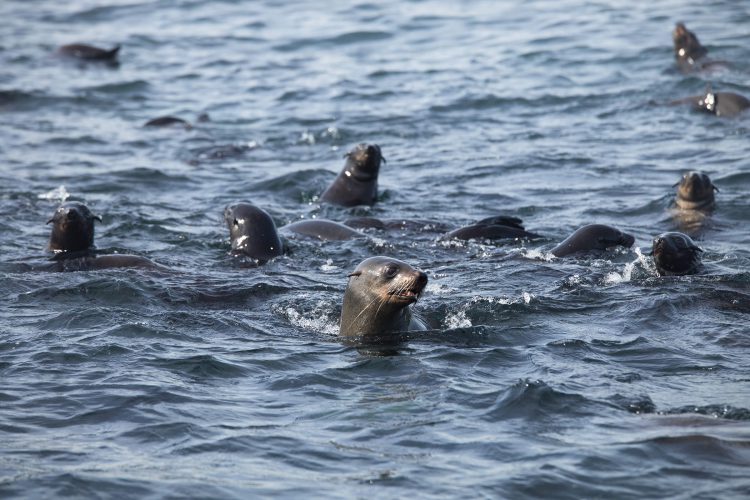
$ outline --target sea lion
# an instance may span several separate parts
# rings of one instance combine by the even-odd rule
[[[114,62],[121,47],[117,45],[112,49],[108,50],[84,44],[72,44],[68,45],[64,45],[58,48],[57,53],[64,56],[84,61]]]
[[[165,127],[180,126],[187,130],[192,129],[192,125],[187,121],[178,117],[170,116],[162,116],[150,120],[145,123],[143,127]]]
[[[165,269],[144,257],[124,254],[108,255],[96,255],[94,245],[94,220],[102,221],[101,217],[94,215],[86,205],[78,202],[66,202],[59,207],[48,222],[53,224],[48,247],[56,254],[52,259],[56,263],[46,268],[50,270],[69,271],[91,270],[115,268],[136,268]]]
[[[686,72],[696,67],[696,62],[708,54],[707,49],[701,45],[697,37],[694,33],[687,29],[683,23],[677,23],[673,33],[673,40],[675,55],[678,65],[682,71]]]
[[[739,94],[728,92],[713,92],[709,89],[705,95],[700,96],[691,99],[694,109],[724,117],[733,117],[750,107],[750,100]]]
[[[719,191],[707,175],[701,172],[692,171],[687,173],[682,177],[681,181],[673,186],[677,188],[675,202],[676,206],[685,210],[704,210],[711,209],[715,203],[714,193]]]
[[[661,234],[654,239],[651,253],[658,273],[663,276],[693,274],[697,272],[701,265],[701,253],[704,251],[698,247],[689,236],[678,232],[667,232]]]
[[[275,257],[282,255],[284,250],[274,222],[268,213],[253,204],[245,202],[239,202],[227,206],[224,211],[224,218],[230,233],[232,252],[236,254],[244,254],[263,263]]]
[[[377,198],[377,183],[379,170],[381,162],[386,163],[379,145],[359,144],[344,156],[346,161],[343,169],[332,183],[320,196],[320,201],[347,207],[361,205],[373,205]]]
[[[451,231],[442,236],[439,240],[448,240],[452,239],[467,240],[475,239],[479,240],[484,239],[490,240],[505,239],[514,239],[525,238],[530,239],[541,238],[540,235],[526,231],[522,224],[522,220],[516,217],[504,216],[495,216],[483,219],[471,225],[462,227]]]
[[[719,61],[713,60],[707,57],[708,51],[704,46],[700,44],[696,35],[685,27],[684,23],[677,23],[672,35],[676,62],[681,72],[686,73],[693,71],[700,71],[718,69],[727,69],[730,65],[725,61]]]
[[[689,172],[673,187],[676,187],[675,207],[670,210],[672,216],[680,231],[692,237],[699,236],[707,223],[708,223],[715,204],[714,192],[718,190],[706,174],[699,172]]]
[[[370,342],[394,340],[397,333],[412,330],[427,330],[424,322],[412,315],[409,306],[417,301],[428,281],[426,274],[399,260],[383,256],[369,257],[361,262],[349,276],[349,281],[344,295],[340,325],[340,335],[346,337],[357,337]]]
[[[92,249],[94,245],[94,220],[102,221],[101,217],[93,214],[87,206],[79,202],[66,202],[61,205],[47,222],[53,224],[48,247],[52,252],[80,252]]]
[[[280,232],[289,232],[300,235],[316,238],[320,240],[329,241],[347,240],[354,238],[363,238],[367,236],[345,225],[326,219],[307,219],[293,222],[284,226],[279,229]]]
[[[567,238],[551,250],[552,254],[557,257],[562,257],[575,253],[596,250],[602,251],[615,246],[623,246],[627,248],[631,247],[635,243],[635,238],[631,235],[623,232],[611,226],[600,224],[592,224],[583,226],[578,229]]]

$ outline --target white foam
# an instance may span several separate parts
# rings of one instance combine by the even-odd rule
[[[446,315],[444,322],[444,326],[449,329],[463,328],[467,328],[472,326],[472,322],[468,317],[465,310],[460,310],[455,313],[450,313]]]
[[[540,260],[548,262],[552,262],[556,258],[553,254],[549,252],[545,252],[538,249],[530,249],[522,248],[520,253],[523,257],[535,260]]]
[[[64,202],[70,197],[70,193],[66,189],[64,185],[59,186],[59,187],[45,193],[37,195],[39,199],[45,199],[49,201],[57,201]]]
[[[304,131],[300,136],[300,142],[310,144],[308,145],[313,145],[317,142],[316,141],[314,133],[308,131]]]
[[[333,265],[333,260],[331,259],[327,259],[326,263],[320,266],[321,271],[331,271],[340,270],[341,268],[337,266]]]
[[[320,301],[312,312],[300,312],[292,306],[283,307],[279,312],[287,318],[292,325],[307,330],[319,332],[330,335],[337,335],[339,331],[339,325],[337,321],[333,321],[325,311],[330,308],[324,303]]]

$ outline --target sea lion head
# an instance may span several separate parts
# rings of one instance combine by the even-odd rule
[[[230,233],[232,251],[236,253],[242,253],[260,261],[266,261],[283,253],[283,248],[274,222],[268,213],[255,205],[245,202],[227,205],[224,211],[224,218]]]
[[[381,162],[386,162],[378,145],[362,143],[354,147],[351,151],[344,155],[347,160],[347,164],[345,170],[345,175],[361,181],[371,181],[377,179]]]
[[[61,205],[55,212],[47,224],[53,223],[49,244],[49,249],[55,252],[75,252],[88,250],[93,247],[94,237],[94,220],[102,221],[101,217],[93,214],[86,205],[78,202],[68,202]]]
[[[390,333],[408,330],[410,315],[407,307],[418,300],[428,281],[426,274],[404,262],[390,257],[376,256],[363,260],[349,276],[349,281],[344,296],[341,319],[340,334],[347,336],[381,337]]]
[[[657,271],[661,275],[682,275],[695,273],[700,265],[701,260],[700,255],[703,251],[693,241],[690,237],[682,233],[676,232],[665,232],[653,239],[652,255]]]
[[[707,54],[707,50],[700,43],[694,33],[687,29],[683,23],[677,23],[673,33],[673,40],[675,53],[675,57],[679,60],[688,60],[691,62]]]
[[[709,208],[715,202],[714,192],[719,190],[713,184],[709,177],[705,173],[694,171],[686,173],[676,185],[676,203],[678,207],[685,209]]]
[[[632,247],[635,242],[635,237],[616,228],[611,226],[597,224],[596,226],[599,230],[597,234],[598,242],[597,247],[605,249],[617,246],[622,246],[626,248]]]

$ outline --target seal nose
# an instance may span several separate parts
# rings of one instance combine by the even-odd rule
[[[366,150],[368,155],[368,157],[376,158],[380,160],[385,163],[386,161],[384,157],[382,155],[381,148],[376,144],[372,144],[374,145],[368,145]]]

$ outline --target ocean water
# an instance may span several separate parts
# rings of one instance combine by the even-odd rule
[[[0,496],[4,498],[94,497],[98,498],[403,497],[568,498],[746,498],[750,491],[750,114],[726,120],[667,103],[711,89],[750,95],[750,7],[741,1],[393,1],[38,1],[6,0],[0,4]],[[445,243],[431,230],[368,231],[368,239],[343,242],[290,241],[291,253],[258,268],[230,255],[222,207],[249,199],[270,212],[279,226],[309,216],[343,220],[353,215],[428,221],[457,227],[496,214],[516,216],[545,239],[531,241]],[[363,258],[383,254],[404,260],[426,271],[430,281],[416,308],[432,325],[387,355],[344,345],[336,337],[346,276]],[[670,211],[674,184],[688,169],[706,171],[720,190],[715,211],[696,240],[704,250],[702,273],[686,277],[658,277],[647,254],[653,236],[677,227]],[[140,254],[172,270],[166,273],[129,269],[61,273],[33,271],[49,259],[47,221],[62,199],[82,201],[103,218],[95,238],[100,252]],[[378,143],[388,161],[380,173],[380,199],[373,208],[320,206],[317,197],[343,166],[342,155],[359,142]],[[580,225],[609,223],[636,236],[636,248],[585,257],[554,259],[548,251]],[[670,32],[679,20],[695,31],[712,56],[732,65],[712,73],[681,74],[674,64]],[[52,56],[56,46],[77,42],[122,47],[119,67],[74,64]],[[143,128],[145,121],[169,113],[196,123],[192,130]]]

